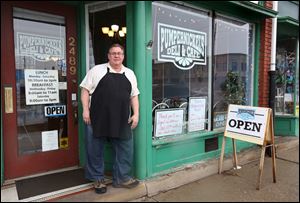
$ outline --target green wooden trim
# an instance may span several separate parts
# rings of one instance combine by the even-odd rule
[[[147,153],[147,143],[146,139],[147,133],[146,134],[147,128],[147,97],[148,91],[147,93],[146,74],[146,49],[145,45],[146,41],[146,33],[145,29],[146,21],[145,17],[146,11],[146,6],[144,1],[138,1],[133,3],[133,16],[134,14],[133,23],[133,55],[133,68],[136,75],[140,92],[139,99],[140,106],[139,121],[138,127],[134,131],[135,151],[134,155],[136,164],[135,171],[136,177],[143,180],[146,176],[147,167],[147,163],[145,157]]]
[[[146,93],[147,91],[146,98],[146,122],[146,151],[146,160],[147,168],[146,166],[147,171],[145,172],[147,172],[146,176],[149,177],[152,173],[152,161],[153,157],[152,156],[152,146],[151,148],[152,142],[152,49],[146,49],[146,80]],[[150,1],[146,1],[145,5],[146,11],[146,21],[145,25],[146,33],[146,43],[148,43],[151,39],[152,41],[152,2]]]
[[[294,102],[295,100],[294,105],[294,115],[298,117],[299,119],[299,110],[298,111],[298,115],[296,115],[296,107],[297,105],[299,109],[299,38],[297,40],[296,57],[296,75],[294,87]],[[298,98],[298,103],[296,102],[297,100],[297,96]],[[298,130],[299,128],[299,122],[298,124]],[[297,87],[298,85],[298,88],[295,87]]]
[[[264,15],[266,17],[271,18],[269,17],[275,18],[278,13],[277,11],[267,8],[259,4],[255,4],[249,1],[228,1],[231,3],[240,6],[241,8],[245,8],[257,13],[257,14],[262,15]]]
[[[133,20],[133,2],[130,1],[126,3],[126,25],[127,29],[126,40],[126,55],[127,67],[132,68],[133,66],[133,61],[134,57],[133,52],[134,48],[133,50],[133,22],[132,24]]]
[[[255,41],[254,65],[253,85],[253,106],[257,106],[259,105],[258,101],[259,95],[259,88],[258,90],[259,82],[259,69],[260,49],[260,40],[261,26],[260,24],[256,24],[255,29]]]
[[[182,5],[193,5],[193,7],[198,7],[198,6],[205,9],[213,10],[221,14],[225,15],[240,18],[238,19],[248,20],[259,23],[262,20],[266,18],[277,17],[275,16],[279,13],[271,9],[265,8],[264,6],[245,1],[186,1],[186,3],[179,3]]]
[[[294,18],[288,17],[279,17],[277,20],[277,37],[278,39],[285,38],[291,38],[293,37],[298,38],[299,36],[299,21],[292,19]]]
[[[224,130],[220,131],[218,131],[214,130],[216,131],[199,132],[191,133],[180,135],[173,137],[175,136],[166,137],[161,139],[153,140],[152,145],[152,146],[156,147],[155,146],[167,145],[167,144],[179,142],[191,139],[200,138],[206,138],[213,135],[217,135],[220,134],[220,135],[224,133]]]
[[[193,139],[186,139],[181,142],[169,143],[165,145],[154,146],[152,147],[153,151],[153,156],[154,158],[152,168],[153,166],[153,172],[152,176],[156,176],[176,171],[178,167],[182,167],[186,164],[198,162],[200,160],[202,160],[214,158],[218,158],[221,152],[222,144],[223,140],[223,136],[210,135],[205,137],[196,137]],[[218,139],[218,149],[209,152],[205,152],[205,140],[211,138],[215,137],[219,138]],[[256,146],[255,144],[243,141],[236,140],[237,153],[243,149],[251,147]],[[225,155],[229,154],[230,157],[233,150],[231,138],[226,138]]]
[[[81,95],[81,90],[79,87],[79,85],[84,77],[86,73],[86,39],[87,41],[85,30],[86,26],[85,25],[85,5],[83,1],[81,1],[79,6],[78,7],[78,11],[77,20],[78,24],[77,29],[79,34],[78,35],[78,66],[77,70],[78,72],[77,76],[78,86],[78,131],[79,163],[82,167],[85,163],[85,153],[84,128],[84,124],[82,116],[81,116],[83,111],[80,97]]]
[[[276,126],[275,124],[274,129],[275,135],[286,136],[299,136],[299,118],[295,116],[275,116],[275,120]]]
[[[298,117],[299,116],[289,115],[275,115],[275,118],[279,118],[288,119],[297,119]]]
[[[299,21],[294,19],[289,16],[285,16],[283,17],[278,17],[277,19],[277,23],[287,23],[291,25],[291,26],[295,26],[298,27],[299,30]]]

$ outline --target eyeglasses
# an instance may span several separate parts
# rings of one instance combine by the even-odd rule
[[[119,52],[111,52],[108,54],[115,56],[121,56],[125,53]]]

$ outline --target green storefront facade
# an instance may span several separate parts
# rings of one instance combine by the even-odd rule
[[[80,90],[78,86],[91,66],[105,61],[103,54],[108,47],[107,42],[97,40],[94,33],[101,34],[100,27],[105,25],[97,22],[97,18],[101,18],[102,14],[107,16],[104,21],[108,25],[113,23],[114,16],[122,16],[118,21],[125,21],[126,29],[126,40],[119,39],[126,49],[126,66],[134,70],[138,81],[140,108],[140,118],[138,127],[134,131],[134,173],[137,178],[143,180],[173,171],[178,167],[206,159],[219,157],[221,149],[228,102],[232,95],[228,95],[228,85],[233,85],[240,94],[242,99],[233,98],[233,102],[238,100],[243,105],[263,106],[268,99],[259,97],[264,90],[260,88],[260,70],[269,71],[269,65],[261,65],[261,61],[265,60],[266,47],[262,46],[265,40],[270,38],[271,34],[264,33],[265,21],[276,16],[277,12],[272,9],[272,2],[241,2],[237,1],[189,2],[153,2],[149,1],[99,2],[95,1],[89,2],[78,1],[68,2],[59,1],[51,3],[61,6],[73,7],[76,14],[77,64],[76,81],[77,85],[78,119],[78,135],[77,166],[82,167],[85,161],[84,128],[80,98]],[[275,135],[282,135],[299,136],[299,114],[296,113],[299,100],[299,78],[294,82],[293,106],[294,110],[292,115],[284,116],[275,114]],[[278,33],[282,26],[288,25],[289,30],[282,28],[283,32],[291,33],[298,39],[298,19],[291,20],[284,17],[278,19]],[[195,117],[201,124],[197,123],[191,129],[192,111],[188,106],[193,98],[193,102],[200,101],[204,110],[199,109],[203,117]],[[1,183],[8,179],[4,171],[6,166],[4,153],[9,153],[9,149],[1,146]],[[164,121],[169,123],[158,115],[170,116],[175,115],[182,116],[180,121],[163,125]],[[110,146],[106,145],[106,168],[109,172],[111,168]],[[254,145],[250,143],[237,141],[237,151]],[[2,94],[1,101],[1,125],[5,120],[4,99]],[[299,77],[298,45],[296,57],[295,76]],[[232,153],[231,142],[227,142],[226,153]],[[5,131],[1,126],[1,144],[6,137]],[[186,58],[179,54],[179,46],[182,54],[182,47],[186,47]],[[288,129],[284,128],[287,121],[291,127]],[[91,32],[88,28],[88,23],[95,32]],[[1,65],[1,73],[5,65]],[[111,12],[104,13],[111,8]],[[198,45],[203,48],[197,50]],[[235,75],[238,81],[234,80]]]
[[[277,72],[276,95],[275,123],[275,133],[279,135],[293,136],[294,135],[299,136],[299,31],[299,12],[293,9],[299,7],[297,2],[280,2],[279,0],[278,5],[277,35],[277,45],[276,49],[277,57],[276,64],[278,68]]]

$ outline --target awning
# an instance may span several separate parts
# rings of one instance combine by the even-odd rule
[[[197,3],[195,1],[194,4],[200,5],[198,6],[203,6],[209,9],[216,10],[214,11],[223,13],[224,12],[234,14],[232,15],[243,17],[241,18],[257,21],[268,18],[275,18],[278,13],[278,12],[271,9],[266,8],[261,5],[256,4],[249,1],[197,1]]]
[[[296,20],[290,17],[286,16],[287,17],[278,17],[277,20],[277,34],[279,38],[285,38],[294,37],[298,37],[299,35],[299,21]]]

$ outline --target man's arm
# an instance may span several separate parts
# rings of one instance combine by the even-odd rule
[[[129,120],[128,123],[131,123],[131,129],[137,128],[135,127],[138,125],[139,117],[139,104],[138,95],[131,97],[130,102],[131,102],[131,106],[133,111],[133,114]]]
[[[83,108],[83,121],[87,124],[91,124],[90,116],[89,103],[90,98],[89,91],[87,89],[83,88],[81,88],[81,100]]]

